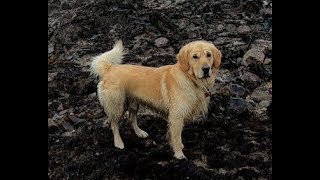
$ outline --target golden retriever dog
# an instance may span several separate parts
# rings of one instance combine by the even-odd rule
[[[122,116],[128,111],[130,122],[135,133],[139,137],[146,138],[149,134],[138,127],[137,120],[137,112],[140,104],[149,107],[157,112],[167,118],[168,126],[168,133],[170,144],[173,150],[175,158],[180,159],[186,158],[182,150],[184,148],[181,135],[185,123],[193,120],[195,116],[206,114],[208,110],[208,106],[211,94],[210,89],[214,84],[215,80],[221,60],[222,54],[213,44],[207,41],[194,41],[187,44],[182,47],[176,57],[177,63],[173,65],[168,65],[157,68],[134,65],[129,65],[121,64],[125,54],[122,41],[120,40],[115,43],[113,49],[93,58],[91,69],[92,74],[99,76],[98,90],[97,88],[99,102],[103,107],[109,119],[114,139],[114,146],[121,149],[125,148],[119,132],[119,127],[118,123]]]

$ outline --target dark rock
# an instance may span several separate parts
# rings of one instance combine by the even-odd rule
[[[247,108],[247,103],[244,99],[240,98],[232,97],[230,99],[229,105],[229,109],[235,111],[239,112],[240,113],[246,110]]]
[[[68,120],[70,120],[74,123],[76,124],[87,121],[85,119],[81,119],[71,115],[67,117],[70,119]]]
[[[67,131],[73,131],[74,129],[73,125],[71,125],[71,124],[67,122],[63,122],[62,124],[63,128]]]
[[[261,78],[257,75],[248,71],[243,71],[245,72],[241,72],[239,77],[241,81],[245,82],[246,84],[251,86],[255,88],[256,87],[262,82]]]
[[[66,10],[71,8],[70,4],[66,1],[63,1],[61,4],[61,8],[62,10]]]
[[[230,93],[231,95],[237,97],[244,97],[246,93],[246,89],[242,86],[238,84],[231,83],[230,85],[229,83],[229,87]]]
[[[98,119],[104,117],[106,115],[103,109],[102,108],[100,109],[96,109],[98,110],[94,111],[93,116],[94,119]]]
[[[272,100],[270,104],[267,108],[267,114],[271,119],[272,117]]]
[[[259,11],[264,15],[268,17],[272,16],[272,8],[266,8]]]

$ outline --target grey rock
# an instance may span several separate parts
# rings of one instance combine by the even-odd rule
[[[250,100],[251,99],[255,102],[259,102],[257,103],[264,101],[269,101],[270,103],[272,96],[271,91],[270,91],[272,88],[272,83],[270,82],[266,84],[255,89],[250,96]],[[267,103],[262,103],[265,104]]]
[[[58,120],[64,119],[62,118],[65,117],[57,113],[55,113],[52,118],[53,121]]]
[[[272,48],[272,41],[261,39],[257,39],[257,41],[256,39],[252,45],[252,48],[261,48],[263,51],[270,50],[271,52]]]
[[[261,80],[259,76],[255,74],[248,71],[245,71],[239,74],[241,75],[239,76],[242,81],[256,82]]]
[[[239,46],[246,45],[246,43],[242,41],[234,41],[233,44],[233,46]]]
[[[224,32],[217,34],[217,35],[221,37],[226,37],[231,35],[233,33],[229,32]]]
[[[56,72],[52,73],[48,73],[48,82],[51,82],[58,73]]]
[[[160,48],[155,52],[152,54],[155,56],[173,56],[173,57],[175,56],[174,49],[171,47],[168,47],[164,48]],[[162,59],[165,60],[165,59],[166,58]]]
[[[192,31],[187,33],[188,34],[188,38],[191,39],[193,39],[197,37],[198,36],[196,31]]]
[[[57,111],[61,111],[65,108],[63,108],[63,104],[62,103],[58,106]]]
[[[71,125],[71,124],[67,122],[63,122],[62,125],[63,126],[65,130],[69,131],[73,131],[74,129],[73,125]]]
[[[60,4],[61,0],[51,0],[51,3],[54,4]]]
[[[229,32],[233,32],[238,28],[233,24],[229,24],[227,25],[226,26],[226,30]]]
[[[164,37],[159,37],[161,38],[157,38],[155,41],[155,46],[160,47],[164,47],[169,45],[169,40],[168,39]]]
[[[73,136],[72,132],[68,131],[69,132],[65,132],[61,135],[64,137],[72,137]]]
[[[54,47],[52,43],[48,45],[48,54],[50,54],[54,51]]]
[[[147,45],[146,47],[147,43],[146,42],[142,43],[144,42],[138,41],[139,42],[135,43],[131,50],[134,51],[138,50],[139,51],[143,49],[146,49]],[[142,44],[145,44],[143,47]]]
[[[272,82],[269,82],[264,85],[257,88],[248,96],[247,95],[246,100],[250,105],[248,109],[257,115],[266,114],[268,108],[272,101]]]
[[[219,174],[223,174],[223,175],[227,173],[227,171],[225,169],[221,168],[219,168],[218,172]]]
[[[70,54],[69,55],[65,55],[65,58],[66,60],[70,60],[74,58],[74,55]]]
[[[258,24],[255,24],[250,26],[252,30],[257,31],[264,31],[264,27],[262,25]]]
[[[219,24],[217,27],[217,32],[222,32],[225,28],[223,24]]]
[[[254,153],[250,153],[249,156],[250,159],[259,160],[265,162],[266,162],[270,159],[267,153],[263,152],[252,152]]]
[[[263,63],[265,64],[269,64],[273,61],[269,58],[266,58]]]
[[[225,82],[230,82],[232,79],[233,78],[231,72],[227,69],[225,69],[221,68],[218,72],[217,79],[216,77],[216,82],[227,83]]]
[[[209,34],[214,34],[214,30],[212,29],[208,29],[207,32]]]
[[[181,19],[183,20],[178,20],[180,21],[178,26],[180,30],[181,29],[187,28],[186,27],[188,24],[188,20],[186,19]]]
[[[58,127],[58,126],[54,121],[53,119],[49,118],[48,121],[48,127],[50,128],[54,127]]]
[[[219,37],[215,39],[213,43],[216,45],[222,45],[227,44],[233,41],[232,40],[232,39],[228,37]]]
[[[237,32],[241,34],[245,34],[251,32],[251,28],[249,26],[245,25],[241,25],[237,28]]]
[[[65,113],[70,112],[70,109],[66,109],[61,111],[58,113],[61,115],[67,114]]]
[[[245,66],[249,66],[250,64],[259,63],[257,62],[263,63],[264,59],[265,59],[264,48],[260,48],[257,47],[253,48],[249,50],[244,54],[243,59],[243,63]]]

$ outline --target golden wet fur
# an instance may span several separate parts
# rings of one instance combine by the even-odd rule
[[[194,41],[187,44],[182,47],[177,55],[177,63],[173,65],[168,65],[157,68],[132,65],[127,65],[121,64],[124,53],[122,41],[117,41],[112,50],[106,52],[94,58],[91,67],[92,73],[100,77],[100,81],[98,85],[98,98],[105,111],[108,116],[113,134],[115,147],[122,149],[124,148],[124,144],[119,133],[119,127],[118,122],[125,112],[129,110],[129,119],[137,136],[144,138],[148,136],[147,132],[140,129],[137,124],[137,112],[140,104],[146,105],[152,109],[167,117],[169,141],[174,153],[174,157],[179,159],[186,158],[182,151],[183,147],[181,135],[185,122],[192,120],[195,116],[207,113],[210,96],[210,90],[214,84],[215,80],[221,61],[221,53],[212,43],[205,41]]]

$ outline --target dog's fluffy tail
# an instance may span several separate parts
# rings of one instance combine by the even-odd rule
[[[112,50],[106,52],[93,58],[93,60],[91,64],[91,74],[97,76],[102,77],[105,71],[113,64],[121,64],[122,62],[122,60],[125,54],[123,44],[121,40],[118,40],[114,45]]]

